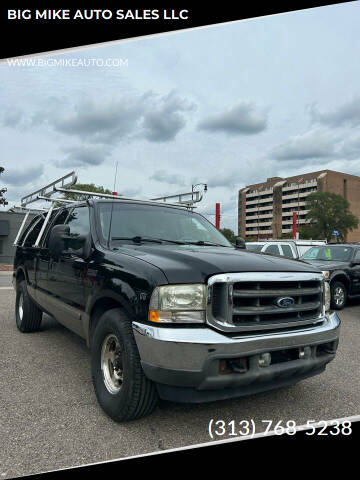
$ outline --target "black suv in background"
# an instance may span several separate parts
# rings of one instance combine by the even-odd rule
[[[91,350],[92,379],[97,398],[104,411],[116,421],[135,419],[150,413],[156,405],[158,398],[184,402],[204,402],[240,396],[295,383],[324,371],[327,364],[334,359],[339,337],[340,321],[335,312],[330,312],[329,286],[320,271],[304,262],[254,253],[233,246],[213,225],[202,216],[181,206],[167,205],[149,201],[95,199],[56,209],[46,225],[44,213],[35,218],[19,240],[15,255],[13,284],[16,291],[16,325],[21,332],[33,332],[40,329],[43,312],[47,312],[64,325],[84,338]]]
[[[345,307],[348,298],[360,296],[360,245],[352,244],[329,244],[324,246],[316,246],[307,251],[300,259],[305,261],[313,265],[323,271],[326,279],[330,282],[331,298],[331,308],[339,310]]]

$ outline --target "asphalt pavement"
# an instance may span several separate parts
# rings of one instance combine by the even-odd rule
[[[1,382],[0,389],[0,479],[47,471],[55,469],[120,458],[211,441],[207,430],[210,420],[240,421],[253,419],[258,432],[267,428],[261,420],[286,421],[293,420],[298,425],[305,424],[307,420],[327,420],[360,414],[360,384],[359,380],[360,362],[360,301],[352,302],[340,315],[342,321],[341,340],[337,356],[324,373],[291,387],[238,399],[198,405],[189,405],[162,403],[151,416],[130,423],[118,424],[106,416],[98,405],[91,382],[90,367],[90,354],[83,340],[60,325],[48,316],[44,316],[41,331],[33,334],[21,334],[16,328],[14,318],[14,292],[10,286],[11,275],[2,273],[0,277],[0,326],[1,330],[0,359]]]

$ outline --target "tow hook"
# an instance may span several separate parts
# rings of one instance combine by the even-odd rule
[[[237,360],[233,360],[229,362],[230,365],[233,371],[237,373],[246,373],[248,369],[246,359],[239,359]]]

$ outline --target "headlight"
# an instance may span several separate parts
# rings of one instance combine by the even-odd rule
[[[203,284],[184,284],[182,285],[171,285],[156,287],[151,297],[149,309],[149,320],[153,322],[162,323],[205,323],[206,286]]]
[[[330,310],[331,296],[330,290],[330,286],[328,282],[326,281],[324,281],[324,302],[325,310],[326,312]]]
[[[322,271],[323,274],[326,279],[329,279],[330,277],[330,272],[328,271]]]

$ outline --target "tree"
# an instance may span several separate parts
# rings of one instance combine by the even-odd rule
[[[222,228],[224,229],[220,229],[221,232],[231,243],[235,243],[236,241],[236,236],[234,232],[231,229],[227,228]]]
[[[300,234],[302,238],[318,238],[332,240],[332,233],[335,229],[340,232],[340,240],[345,241],[348,232],[358,227],[359,222],[358,218],[350,212],[350,204],[345,198],[337,194],[329,192],[314,192],[307,197],[306,201],[308,212],[305,218],[311,222],[301,227]]]
[[[92,183],[90,184],[75,184],[75,185],[71,187],[71,189],[76,190],[86,191],[99,193],[112,194],[112,191],[103,187],[104,186],[96,186],[96,185]],[[80,194],[74,193],[68,192],[70,193],[64,193],[63,197],[62,198],[70,200],[74,200],[78,201],[85,200],[89,197],[85,194]]]

